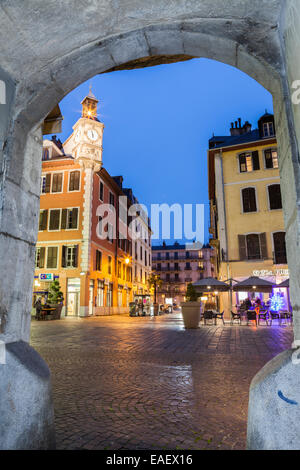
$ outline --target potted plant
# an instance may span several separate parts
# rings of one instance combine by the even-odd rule
[[[186,302],[181,302],[182,313],[185,329],[194,329],[198,328],[200,320],[201,313],[200,312],[201,302],[198,302],[198,298],[202,295],[197,293],[193,285],[191,283],[187,285],[186,298]]]
[[[59,282],[56,280],[51,283],[48,293],[48,298],[47,300],[51,307],[55,307],[55,309],[51,315],[50,316],[51,319],[60,319],[63,303],[63,293],[60,286]]]

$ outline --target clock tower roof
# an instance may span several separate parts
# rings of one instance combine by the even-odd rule
[[[83,100],[81,103],[82,105],[82,117],[84,118],[91,119],[97,121],[99,121],[97,117],[97,105],[99,101],[97,99],[93,93],[92,92],[91,87],[90,85],[89,93]]]

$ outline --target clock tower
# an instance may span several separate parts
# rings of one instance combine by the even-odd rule
[[[72,135],[67,143],[65,150],[69,151],[69,149],[75,160],[79,160],[84,167],[89,164],[93,163],[94,171],[100,171],[102,164],[102,156],[103,146],[102,148],[104,124],[100,122],[97,116],[97,109],[98,101],[90,89],[89,93],[83,100],[81,104],[82,106],[82,117],[74,124]]]

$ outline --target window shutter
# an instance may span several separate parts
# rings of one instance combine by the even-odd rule
[[[67,225],[67,218],[68,210],[66,209],[62,209],[62,214],[61,229],[64,230],[66,229]]]
[[[44,268],[45,262],[45,247],[40,247],[40,253],[39,266],[37,267],[41,268]]]
[[[45,191],[45,193],[50,193],[51,181],[51,173],[50,173],[46,175]]]
[[[77,229],[78,225],[78,208],[74,208],[73,210],[72,208],[72,229]]]
[[[62,173],[60,173],[59,175],[58,173],[57,180],[57,192],[61,192],[62,190]]]
[[[262,259],[267,259],[268,257],[267,250],[267,246],[266,233],[262,233],[259,235],[260,243],[260,247]]]
[[[74,189],[74,190],[78,191],[80,186],[80,173],[81,172],[77,171],[75,173]]]
[[[245,235],[238,235],[239,248],[239,252],[240,260],[244,260],[247,259],[246,243],[246,239]]]
[[[252,152],[253,170],[259,170],[260,168],[259,159],[259,155],[258,151],[253,151],[255,152]]]
[[[78,251],[79,247],[77,244],[74,248],[74,267],[77,268],[78,266]]]
[[[68,247],[64,246],[62,248],[62,267],[66,267],[66,252],[67,248]]]
[[[40,225],[39,230],[44,231],[42,230],[47,230],[48,214],[48,210],[43,210],[40,219]]]

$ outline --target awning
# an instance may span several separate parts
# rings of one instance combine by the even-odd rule
[[[229,285],[224,282],[218,280],[214,278],[205,278],[207,279],[202,279],[194,283],[193,284],[193,285],[197,292],[202,293],[218,291],[219,292],[224,292],[229,291],[230,287]]]
[[[233,290],[237,292],[254,292],[271,293],[273,289],[273,284],[270,282],[261,278],[254,276],[240,282],[233,287]]]
[[[287,279],[280,284],[275,286],[277,288],[287,288],[291,287],[289,285],[289,279]]]

